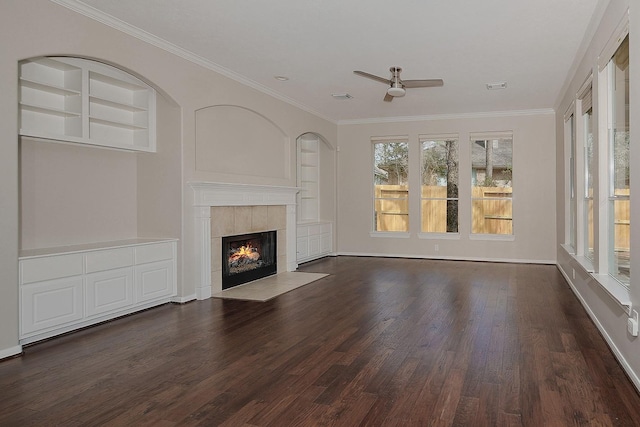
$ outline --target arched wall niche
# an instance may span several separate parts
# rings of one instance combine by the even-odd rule
[[[123,71],[139,79],[154,89],[157,95],[162,96],[170,106],[178,108],[180,106],[171,95],[164,90],[164,89],[148,78],[132,69],[121,65],[113,61],[107,60],[100,58],[86,55],[82,55],[70,53],[49,53],[51,54],[39,55],[25,58],[21,58],[18,62],[33,60],[40,58],[53,57],[64,57],[75,58],[93,61],[113,67]]]
[[[221,173],[235,175],[282,179],[290,179],[291,152],[290,139],[282,129],[268,118],[253,110],[238,105],[216,105],[200,109],[195,112],[196,132],[195,152],[196,156],[195,163],[197,171]]]
[[[19,190],[20,221],[19,226],[19,246],[21,250],[147,237],[181,238],[181,110],[174,98],[147,78],[132,70],[110,61],[88,56],[65,53],[32,56],[19,62],[47,57],[67,57],[98,62],[125,72],[148,84],[156,91],[156,151],[148,153],[107,149],[76,143],[60,144],[44,139],[19,137],[19,172],[21,184]]]

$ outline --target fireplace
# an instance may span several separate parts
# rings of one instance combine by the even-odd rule
[[[275,230],[263,232],[222,237],[222,290],[277,273],[277,233]]]

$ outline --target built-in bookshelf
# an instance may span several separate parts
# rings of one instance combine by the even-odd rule
[[[80,143],[120,149],[155,152],[155,90],[141,80],[122,70],[96,61],[67,57],[43,57],[23,61],[20,65],[20,135],[57,141]]]
[[[300,187],[298,209],[298,222],[309,222],[318,221],[319,216],[319,140],[317,137],[313,138],[308,138],[304,136],[298,139],[298,187]]]

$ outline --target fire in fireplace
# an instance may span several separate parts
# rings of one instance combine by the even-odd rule
[[[222,289],[226,289],[254,280],[274,274],[277,272],[276,230],[264,232],[232,236],[222,237]]]

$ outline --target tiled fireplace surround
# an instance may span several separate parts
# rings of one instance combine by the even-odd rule
[[[296,193],[300,190],[295,187],[287,187],[203,182],[189,183],[194,192],[196,255],[198,279],[196,286],[196,299],[205,299],[222,290],[221,237],[226,236],[273,230],[277,230],[277,253],[278,273],[296,270]]]

